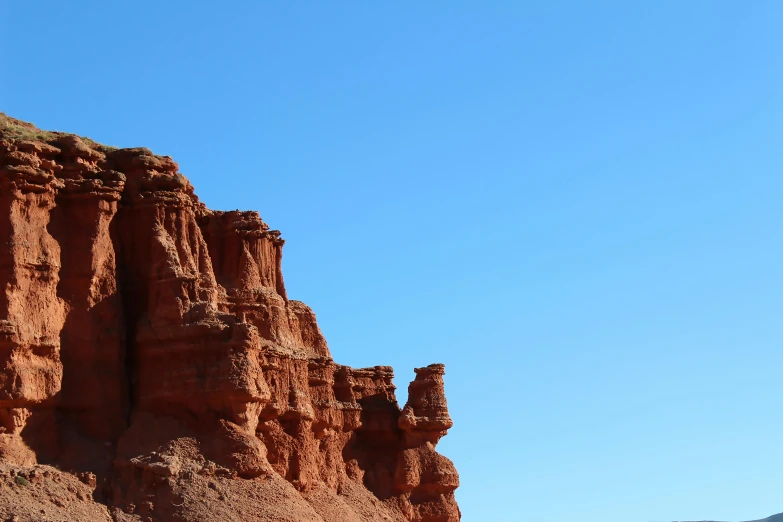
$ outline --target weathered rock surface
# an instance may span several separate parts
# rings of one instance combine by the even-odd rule
[[[339,521],[452,522],[461,519],[453,494],[460,481],[452,462],[435,451],[436,444],[452,425],[445,401],[442,364],[417,369],[404,409],[397,405],[391,367],[355,369],[335,363],[311,309],[287,296],[281,270],[283,240],[253,212],[211,212],[199,200],[174,161],[142,149],[112,149],[72,135],[46,132],[0,114],[0,462],[1,520],[220,521]]]

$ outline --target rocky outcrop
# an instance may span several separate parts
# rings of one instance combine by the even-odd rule
[[[355,369],[335,363],[310,307],[287,297],[281,269],[283,240],[253,212],[217,212],[205,208],[175,162],[142,148],[114,150],[72,135],[46,132],[0,114],[0,254],[0,425],[0,462],[11,476],[52,476],[62,483],[88,475],[96,513],[110,513],[113,520],[237,520],[453,522],[461,518],[453,496],[459,479],[452,463],[434,450],[451,425],[444,393],[443,364],[417,369],[406,406],[399,410],[390,366]],[[23,493],[16,513],[12,503],[0,503],[0,516],[28,516],[50,479],[16,481],[9,486]],[[92,509],[81,496],[72,504],[84,513]]]

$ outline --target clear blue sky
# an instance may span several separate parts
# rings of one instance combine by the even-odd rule
[[[403,400],[414,366],[445,362],[449,405],[456,425],[439,446],[462,473],[458,498],[466,521],[605,522],[754,519],[783,511],[783,201],[783,2],[762,0],[614,2],[433,1],[213,2],[6,1],[0,7],[0,110],[45,128],[72,131],[117,146],[145,146],[175,158],[211,209],[255,209],[287,238],[284,266],[289,295],[312,305],[337,361],[355,366],[393,364]]]

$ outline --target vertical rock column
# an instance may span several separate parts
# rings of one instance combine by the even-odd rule
[[[198,215],[206,211],[193,193],[193,188],[170,158],[155,156],[147,149],[124,149],[108,155],[109,165],[127,175],[127,183],[118,225],[127,283],[125,293],[133,326],[132,357],[135,381],[133,386],[136,412],[173,417],[204,438],[204,450],[209,457],[237,470],[241,476],[253,476],[268,469],[264,447],[255,435],[259,412],[270,397],[259,359],[260,340],[256,329],[219,308],[224,291],[216,281],[209,250],[198,222]]]
[[[388,499],[395,495],[393,479],[396,461],[396,451],[400,443],[401,433],[397,426],[400,410],[396,400],[393,369],[387,366],[376,366],[371,368],[347,369],[347,375],[334,384],[338,400],[354,400],[360,409],[360,424],[354,433],[346,448],[345,454],[347,475],[362,484],[380,499]],[[345,386],[350,384],[350,390]]]
[[[174,413],[196,409],[209,409],[213,397],[204,397],[210,391],[204,384],[205,372],[216,371],[220,353],[211,354],[209,362],[201,359],[208,356],[202,352],[215,336],[230,337],[229,326],[217,314],[217,289],[206,245],[196,224],[192,188],[184,177],[177,172],[177,165],[169,158],[155,156],[146,149],[123,149],[110,154],[107,159],[110,167],[127,175],[126,188],[117,218],[117,239],[123,267],[123,295],[132,337],[130,349],[134,383],[134,404],[146,411],[170,410]]]
[[[61,185],[54,175],[59,166],[44,156],[60,153],[58,148],[41,143],[20,141],[13,143],[0,139],[0,433],[0,456],[13,462],[30,464],[38,459],[47,460],[56,456],[58,450],[54,410],[62,382],[62,365],[60,359],[60,335],[65,315],[64,303],[57,295],[60,266],[60,247],[47,230],[56,191]]]
[[[448,412],[443,379],[445,368],[443,364],[433,364],[426,367],[415,369],[416,378],[409,386],[409,397],[397,424],[404,432],[403,448],[398,455],[395,476],[395,488],[402,501],[403,511],[412,522],[456,522],[461,518],[454,496],[454,491],[459,485],[458,475],[452,462],[435,451],[435,446],[453,424]]]
[[[58,294],[67,304],[67,313],[61,337],[61,355],[64,371],[62,394],[59,410],[67,424],[64,429],[97,441],[100,448],[107,441],[116,441],[127,427],[127,384],[125,372],[125,341],[123,315],[116,275],[116,257],[110,229],[125,182],[125,176],[118,172],[104,169],[105,155],[87,146],[76,136],[63,136],[57,141],[62,151],[58,158],[63,168],[59,174],[64,185],[57,195],[51,229],[62,250],[62,265]],[[84,448],[73,448],[75,454],[84,452]]]

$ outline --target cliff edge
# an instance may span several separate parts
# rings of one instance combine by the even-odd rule
[[[397,406],[390,366],[355,369],[335,363],[310,307],[287,297],[281,267],[283,240],[254,212],[219,212],[206,209],[172,158],[157,156],[145,148],[114,149],[71,134],[44,131],[0,113],[0,344],[0,520],[229,521],[354,522],[364,521],[457,522],[461,517],[453,495],[460,481],[452,462],[434,450],[452,424],[444,395],[443,364],[418,368],[404,409]]]

